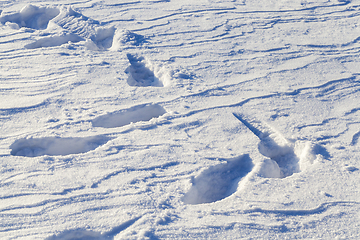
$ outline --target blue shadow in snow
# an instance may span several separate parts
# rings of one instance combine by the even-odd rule
[[[254,165],[251,158],[246,154],[235,158],[227,160],[227,163],[213,166],[208,169],[204,171],[197,177],[192,179],[192,186],[182,199],[185,204],[198,204],[215,202],[223,199],[231,195],[236,191],[238,182],[251,171]]]
[[[63,239],[72,240],[110,240],[114,239],[115,236],[135,223],[141,217],[137,217],[137,218],[132,219],[118,226],[107,232],[103,233],[87,230],[83,229],[67,230],[59,234],[51,236],[45,239],[46,240],[65,240]]]

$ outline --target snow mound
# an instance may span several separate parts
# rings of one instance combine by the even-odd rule
[[[327,159],[331,156],[326,149],[320,145],[309,141],[304,141],[298,140],[293,143],[287,140],[281,135],[278,133],[273,133],[268,136],[262,139],[261,140],[258,145],[258,148],[261,154],[273,160],[270,165],[268,161],[263,167],[263,169],[266,168],[264,175],[268,177],[278,177],[278,168],[279,168],[280,172],[280,177],[286,177],[290,176],[294,173],[297,173],[305,170],[317,161],[319,161],[322,159]],[[272,165],[277,163],[278,167],[272,166]]]
[[[96,137],[76,138],[62,138],[52,137],[38,138],[20,139],[14,142],[10,147],[11,151],[11,155],[20,156],[30,157],[34,157],[46,155],[52,155],[50,156],[59,155],[64,155],[84,153],[93,150],[102,145],[106,143],[110,139],[106,137],[102,136],[94,136]]]
[[[322,159],[328,159],[330,156],[326,149],[318,144],[313,143],[309,141],[295,141],[295,143],[291,145],[284,146],[282,147],[274,143],[276,142],[272,140],[267,139],[264,141],[260,141],[259,146],[260,153],[267,157],[271,156],[271,158],[265,159],[259,163],[258,171],[256,171],[259,176],[266,178],[283,178],[291,175],[294,173],[303,171],[313,165],[316,161],[320,161]],[[269,147],[271,146],[275,147],[272,149]],[[271,145],[267,144],[271,141]]]
[[[131,54],[127,54],[127,57],[131,65],[124,72],[128,74],[128,79],[127,81],[130,86],[146,87],[151,86],[157,87],[161,87],[169,85],[171,76],[169,71],[168,71],[163,67],[159,67],[143,57],[138,57]]]
[[[50,21],[49,28],[55,29],[59,29],[67,34],[73,34],[85,40],[89,40],[93,42],[96,46],[97,50],[110,48],[112,44],[112,40],[115,32],[115,28],[113,27],[107,28],[101,27],[99,22],[85,16],[80,13],[75,11],[70,7],[61,7],[60,14]]]
[[[50,20],[56,17],[60,12],[60,10],[56,8],[46,7],[38,7],[30,4],[23,7],[18,13],[8,14],[4,14],[3,11],[0,18],[0,22],[3,24],[8,23],[6,22],[12,23],[12,29],[17,27],[13,24],[17,24],[19,28],[24,27],[34,29],[46,29]]]
[[[198,204],[215,202],[223,199],[233,194],[236,190],[237,184],[239,180],[248,174],[252,170],[253,166],[251,158],[246,154],[233,159],[227,161],[227,163],[213,166],[208,169],[204,171],[197,177],[192,180],[192,186],[182,199],[185,204]]]
[[[108,128],[121,127],[129,124],[138,122],[143,121],[148,121],[154,118],[161,116],[166,113],[166,110],[158,104],[152,104],[148,105],[141,105],[137,106],[117,112],[110,113],[100,116],[96,118],[91,122],[94,127],[101,127]]]
[[[277,136],[274,134],[269,135],[269,136],[262,138],[258,145],[259,152],[263,155],[270,158],[272,160],[278,165],[281,171],[281,177],[286,177],[290,176],[294,173],[300,172],[299,163],[299,158],[295,153],[291,143],[289,142],[284,144],[275,140]]]
[[[259,168],[257,171],[258,175],[265,178],[281,178],[281,171],[279,165],[273,160],[269,159],[265,159],[259,164]]]
[[[329,159],[330,155],[328,151],[322,146],[318,144],[308,141],[296,141],[294,147],[294,151],[297,156],[298,156],[299,160],[299,167],[301,171],[305,170],[317,161],[321,161],[323,159]]]
[[[60,46],[69,42],[74,42],[85,41],[85,47],[90,50],[105,50],[107,49],[115,51],[121,49],[123,45],[139,46],[147,42],[146,38],[139,34],[134,33],[128,30],[118,30],[114,27],[105,28],[97,21],[85,16],[82,14],[74,10],[70,6],[54,7],[39,7],[29,4],[16,13],[8,14],[1,13],[0,22],[8,26],[13,29],[17,29],[24,27],[39,30],[45,30],[46,32],[39,35],[39,36],[48,35],[53,35],[49,37],[42,37],[34,42],[26,45],[25,48],[32,49],[36,48]]]
[[[46,32],[39,35],[52,35],[48,37],[42,37],[34,42],[25,46],[25,48],[31,49],[43,47],[48,47],[59,46],[66,43],[84,41],[86,42],[85,46],[91,50],[104,50],[109,48],[112,46],[114,34],[116,29],[113,27],[106,28],[102,27],[99,22],[85,16],[80,13],[73,10],[70,6],[57,8],[45,7],[38,7],[30,4],[21,9],[19,13],[7,14],[2,14],[0,18],[0,22],[7,25],[13,29],[17,29],[23,27],[39,30],[46,30]]]
[[[122,48],[122,46],[126,45],[135,46],[140,46],[145,43],[147,42],[146,38],[143,36],[139,34],[134,33],[128,30],[118,29],[120,30],[116,30],[114,36],[112,45],[110,49],[110,50],[115,51],[116,51]]]

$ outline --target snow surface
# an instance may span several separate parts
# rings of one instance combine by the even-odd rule
[[[149,0],[9,1],[5,0],[0,2],[0,239],[360,239],[360,140],[360,0],[196,0]]]

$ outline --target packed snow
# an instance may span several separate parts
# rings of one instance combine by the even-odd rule
[[[360,140],[360,0],[354,0],[221,0],[127,0],[31,1],[0,1],[0,239],[80,239],[84,240],[117,239],[360,239]]]

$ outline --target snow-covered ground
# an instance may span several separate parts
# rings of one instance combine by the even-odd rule
[[[97,0],[59,1],[1,0],[0,8],[0,239],[275,239],[360,239],[360,0],[126,0]]]

